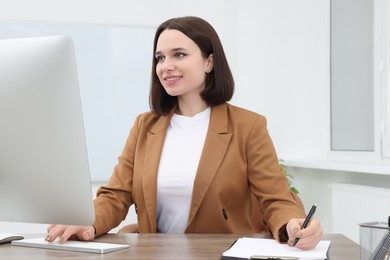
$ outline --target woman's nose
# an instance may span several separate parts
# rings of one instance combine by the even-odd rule
[[[162,66],[162,70],[165,72],[174,70],[175,66],[174,67],[174,63],[167,59],[166,59],[163,64]]]

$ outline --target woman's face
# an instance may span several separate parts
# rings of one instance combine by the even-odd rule
[[[205,75],[211,71],[213,66],[212,55],[205,59],[202,55],[200,48],[191,39],[181,32],[177,30],[168,29],[162,32],[159,37],[157,43],[155,56],[157,60],[156,73],[162,85],[168,94],[172,96],[187,96],[189,97],[194,96],[198,97],[201,92],[205,87]]]

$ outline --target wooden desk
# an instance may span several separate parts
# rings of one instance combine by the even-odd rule
[[[267,237],[259,234],[255,235],[221,234],[188,234],[184,235],[170,234],[108,234],[97,239],[95,241],[112,243],[129,244],[131,248],[101,255],[100,254],[84,253],[33,248],[19,247],[8,244],[0,245],[0,259],[5,259],[9,260],[16,259],[27,259],[31,260],[40,259],[62,259],[66,258],[75,259],[125,259],[148,260],[158,259],[159,260],[172,260],[176,259],[185,260],[205,260],[220,259],[223,252],[229,248],[236,239],[243,236],[254,237]],[[360,260],[360,246],[342,235],[336,234],[322,236],[324,240],[331,240],[329,255],[330,260]],[[43,237],[43,235],[25,235],[26,238]]]

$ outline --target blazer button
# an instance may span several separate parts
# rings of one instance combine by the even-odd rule
[[[225,220],[228,220],[228,215],[226,209],[222,209],[222,212]]]

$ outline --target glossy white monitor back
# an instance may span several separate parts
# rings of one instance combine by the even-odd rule
[[[65,36],[39,37],[0,40],[0,221],[85,225],[91,225],[94,219],[93,198],[87,154],[80,98],[72,39]]]

